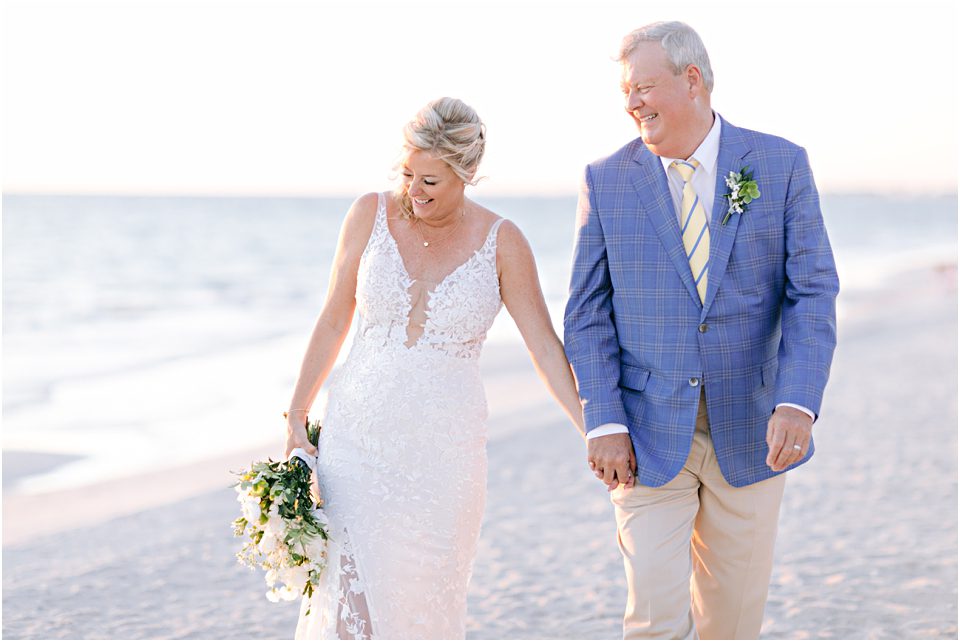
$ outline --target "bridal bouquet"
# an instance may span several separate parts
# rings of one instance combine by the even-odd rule
[[[269,460],[253,463],[249,470],[241,472],[236,486],[242,514],[233,524],[235,536],[250,538],[236,555],[241,564],[266,571],[266,581],[270,589],[265,595],[270,601],[293,600],[303,595],[311,596],[326,563],[327,523],[320,498],[311,496],[311,475],[315,459],[301,449],[294,449],[288,461],[276,462]],[[307,430],[311,443],[317,445],[320,427],[318,422],[308,423]]]

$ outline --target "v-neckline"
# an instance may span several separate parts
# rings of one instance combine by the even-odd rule
[[[448,280],[472,261],[476,259],[481,252],[486,246],[490,239],[490,235],[496,226],[496,221],[494,221],[487,233],[481,246],[474,251],[467,259],[454,268],[431,288],[427,290],[428,297],[427,310],[431,307],[432,297],[441,287]],[[384,204],[383,214],[384,216],[383,222],[385,227],[386,233],[390,240],[405,277],[410,284],[419,281],[427,283],[434,283],[424,279],[414,279],[411,274],[406,265],[405,259],[399,249],[399,245],[397,241],[389,227],[386,204]]]
[[[448,280],[470,263],[476,259],[489,242],[493,227],[489,230],[482,245],[476,250],[464,261],[458,265],[431,288],[425,289],[426,300],[423,311],[425,324],[420,334],[410,344],[409,326],[407,330],[407,339],[400,344],[409,350],[413,350],[422,342],[427,335],[426,325],[430,322],[432,316],[434,304],[434,298]],[[407,315],[408,321],[413,310],[414,303],[410,291],[415,282],[433,283],[424,279],[414,279],[411,275],[400,252],[398,243],[389,227],[385,207],[383,222],[386,234],[393,248],[396,258],[407,284],[404,291],[408,301],[407,305],[408,309]]]

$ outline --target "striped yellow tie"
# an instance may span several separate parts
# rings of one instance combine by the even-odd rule
[[[705,210],[694,190],[690,181],[699,162],[692,158],[688,161],[674,161],[672,165],[684,181],[681,206],[681,232],[684,246],[701,302],[705,299],[708,275],[710,235]]]

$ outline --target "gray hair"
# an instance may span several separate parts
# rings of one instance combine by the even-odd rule
[[[690,64],[700,69],[708,93],[712,92],[714,81],[712,69],[706,49],[701,39],[694,29],[682,22],[671,21],[653,23],[636,29],[624,37],[617,60],[623,64],[643,42],[658,42],[667,54],[676,75],[682,74]]]
[[[410,151],[424,151],[447,163],[458,177],[466,184],[476,185],[475,176],[484,153],[486,137],[485,128],[475,110],[458,99],[444,97],[432,101],[425,106],[405,126],[403,132],[405,148]],[[401,214],[406,217],[413,217],[412,206],[402,185],[396,192],[401,208]]]

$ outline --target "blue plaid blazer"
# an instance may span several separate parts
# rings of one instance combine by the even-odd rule
[[[564,321],[566,352],[576,375],[588,431],[611,421],[628,426],[637,458],[639,482],[659,487],[677,476],[690,452],[701,389],[705,390],[712,439],[723,476],[733,486],[745,486],[776,475],[766,464],[766,425],[777,403],[789,402],[805,406],[818,415],[836,341],[835,300],[840,285],[819,205],[819,198],[805,150],[783,139],[736,127],[722,121],[718,161],[716,195],[710,226],[711,238],[708,289],[701,305],[682,243],[678,220],[661,161],[638,139],[586,168],[578,203],[577,234],[570,290]],[[749,164],[762,195],[723,224],[727,209],[725,176]]]

